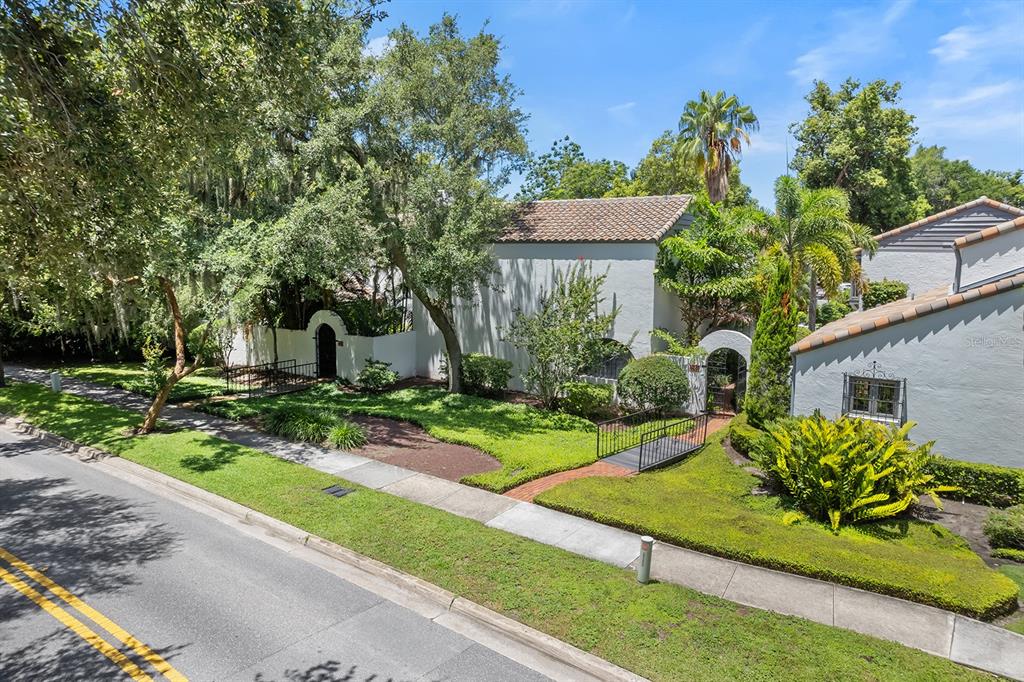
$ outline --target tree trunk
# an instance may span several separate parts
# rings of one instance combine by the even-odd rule
[[[453,324],[443,306],[433,299],[421,288],[413,283],[408,274],[407,260],[404,253],[400,247],[391,247],[390,252],[390,258],[392,262],[399,270],[405,283],[427,311],[431,319],[440,331],[445,342],[446,353],[448,361],[448,391],[455,394],[463,393],[462,372],[462,351],[460,342]]]
[[[167,378],[155,397],[146,414],[140,432],[144,434],[151,433],[155,428],[158,418],[174,387],[178,382],[193,373],[201,366],[202,360],[201,352],[197,354],[191,365],[186,366],[186,333],[183,320],[172,283],[164,277],[158,277],[158,281],[164,292],[171,313],[174,329],[175,351],[175,364]],[[204,342],[210,326],[204,331]]]
[[[3,345],[0,341],[0,388],[6,387],[6,378],[4,365],[3,352]]]
[[[271,326],[271,330],[273,347],[273,359],[274,367],[276,368],[279,360],[278,341],[277,328],[272,322]]]
[[[816,327],[817,299],[817,280],[813,267],[809,267],[809,280],[810,286],[808,312],[808,327],[810,331],[814,331]]]
[[[705,179],[710,201],[715,204],[721,203],[725,200],[728,190],[728,171],[723,163],[719,163],[718,168],[712,168],[708,165],[705,169]]]

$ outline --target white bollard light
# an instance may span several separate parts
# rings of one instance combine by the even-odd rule
[[[642,584],[647,584],[650,579],[650,573],[652,557],[652,553],[654,540],[651,536],[641,536],[641,547],[640,562],[637,573],[637,581]]]
[[[50,378],[51,389],[55,392],[61,392],[62,388],[62,378],[60,373],[55,371],[51,373]]]

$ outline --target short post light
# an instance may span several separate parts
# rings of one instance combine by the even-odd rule
[[[647,584],[650,580],[650,573],[654,540],[651,536],[641,536],[641,546],[640,561],[637,573],[637,581],[642,584]]]
[[[50,374],[50,379],[51,389],[55,392],[61,392],[62,388],[62,378],[60,372],[55,371]]]

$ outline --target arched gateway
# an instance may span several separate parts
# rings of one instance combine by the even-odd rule
[[[747,371],[750,361],[751,339],[743,333],[732,330],[717,330],[704,337],[699,345],[708,352],[705,367],[705,411],[717,413],[735,413],[741,408],[746,386]]]

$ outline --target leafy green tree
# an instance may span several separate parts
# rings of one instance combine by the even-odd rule
[[[709,197],[713,203],[720,203],[727,197],[730,170],[740,157],[743,143],[750,144],[749,133],[758,131],[758,120],[750,107],[741,104],[735,95],[727,96],[721,90],[713,94],[702,89],[699,100],[687,102],[679,123],[680,147],[683,158],[692,163],[703,174]]]
[[[528,200],[598,198],[605,196],[616,184],[624,182],[627,177],[627,168],[622,162],[605,160],[587,160],[579,145],[567,137],[552,143],[551,151],[531,160],[519,197]]]
[[[605,193],[606,197],[667,195],[680,194],[697,194],[705,191],[705,183],[700,170],[683,157],[680,134],[666,131],[652,143],[647,154],[636,166],[629,178],[617,179],[609,191]],[[750,187],[741,182],[739,163],[733,163],[728,174],[728,190],[724,202],[725,207],[753,205]]]
[[[1015,206],[1024,206],[1024,186],[1021,169],[1013,172],[982,171],[975,168],[966,160],[946,159],[944,146],[918,146],[910,160],[914,182],[918,191],[928,203],[928,213],[940,212],[983,196]]]
[[[380,57],[366,56],[349,45],[333,53],[327,85],[333,104],[320,121],[308,152],[323,164],[343,166],[339,182],[358,181],[365,190],[368,220],[388,262],[402,273],[402,281],[420,301],[444,340],[449,370],[449,391],[462,393],[462,350],[453,315],[456,298],[471,299],[478,287],[487,284],[495,268],[490,245],[511,221],[515,207],[498,196],[513,171],[526,160],[525,116],[514,104],[519,92],[507,77],[497,73],[501,42],[485,31],[464,39],[453,17],[446,15],[421,38],[405,25],[390,34],[391,48]]]
[[[819,189],[836,187],[846,191],[850,198],[850,217],[854,222],[867,225],[877,233],[922,217],[922,207],[914,202],[917,197],[912,175],[909,154],[915,133],[914,117],[899,106],[901,85],[880,80],[862,86],[859,81],[848,79],[834,92],[826,83],[818,81],[806,98],[811,110],[806,119],[790,128],[798,141],[792,165],[808,188]]]
[[[604,359],[610,351],[605,339],[618,313],[617,307],[603,313],[598,312],[602,302],[601,289],[606,279],[605,275],[593,275],[586,264],[575,264],[567,271],[558,273],[551,291],[541,293],[537,310],[530,314],[518,309],[510,326],[504,332],[504,340],[525,351],[530,356],[530,364],[522,376],[527,387],[539,395],[545,406],[550,408],[555,406],[566,383],[574,380],[587,369]]]
[[[174,363],[144,420],[143,431],[151,430],[172,387],[205,361],[213,318],[222,308],[205,286],[208,274],[201,259],[207,245],[244,201],[248,190],[234,173],[237,155],[275,132],[267,127],[267,112],[282,112],[304,92],[312,92],[307,76],[339,26],[364,22],[336,6],[256,3],[214,4],[167,0],[136,4],[39,4],[13,0],[0,18],[3,75],[0,84],[0,123],[3,127],[0,176],[9,192],[0,197],[0,236],[20,269],[7,279],[40,308],[56,307],[64,318],[81,321],[83,312],[105,298],[121,316],[123,299],[130,296],[148,313],[159,313],[158,327],[172,330]]]
[[[808,311],[808,326],[813,330],[816,324],[817,292],[820,283],[828,296],[834,296],[840,283],[847,281],[857,272],[858,264],[854,252],[858,247],[872,254],[877,247],[867,228],[854,222],[850,216],[850,204],[846,192],[835,188],[808,189],[792,176],[781,176],[775,181],[776,211],[768,220],[768,235],[778,242],[791,264],[795,278],[802,279],[805,275],[809,278]]]
[[[693,345],[698,342],[700,326],[706,323],[713,329],[730,324],[750,322],[751,305],[756,297],[756,283],[754,270],[758,249],[751,236],[750,225],[764,222],[764,215],[746,208],[728,209],[720,208],[701,195],[696,198],[692,211],[695,219],[688,229],[665,239],[660,243],[655,273],[656,279],[661,286],[677,295],[687,343]]]
[[[779,256],[774,264],[771,283],[762,304],[753,339],[747,389],[743,406],[752,425],[760,427],[773,420],[786,416],[789,410],[791,395],[790,373],[792,366],[790,347],[796,340],[798,311],[793,299],[792,265],[787,257]]]

